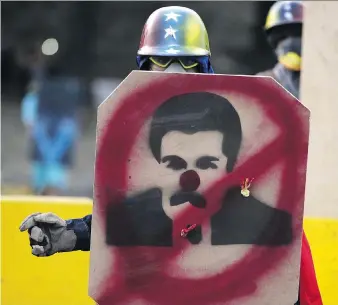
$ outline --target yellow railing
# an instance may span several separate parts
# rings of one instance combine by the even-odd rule
[[[2,305],[91,305],[95,304],[88,296],[89,252],[61,253],[47,258],[38,258],[31,255],[27,232],[21,233],[18,229],[21,221],[29,214],[35,212],[53,212],[66,219],[80,217],[92,213],[92,200],[85,198],[59,198],[24,196],[4,196],[1,200],[2,217],[1,228],[2,250],[2,272],[1,276],[2,288]]]
[[[78,252],[58,254],[47,258],[37,258],[30,254],[30,248],[26,232],[20,233],[18,229],[21,221],[29,214],[35,212],[46,212],[51,211],[66,219],[80,217],[91,213],[92,207],[92,200],[88,198],[46,197],[22,196],[2,196],[1,201],[1,212],[2,268],[1,277],[2,289],[1,304],[6,305],[93,305],[94,303],[87,295],[89,263],[89,252]],[[319,285],[322,293],[324,305],[338,305],[338,219],[305,219],[305,229],[312,248]]]

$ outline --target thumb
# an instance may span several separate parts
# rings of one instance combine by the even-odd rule
[[[19,228],[20,231],[22,232],[27,230],[35,226],[36,225],[36,221],[35,221],[34,217],[42,213],[33,213],[25,218],[22,222]]]

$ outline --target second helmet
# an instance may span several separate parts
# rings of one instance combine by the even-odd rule
[[[293,0],[291,1],[278,1],[272,5],[268,13],[264,29],[267,35],[269,41],[271,45],[275,48],[278,42],[282,39],[289,36],[301,36],[302,31],[303,15],[303,2],[298,0]]]

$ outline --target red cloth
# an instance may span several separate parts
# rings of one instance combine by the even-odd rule
[[[302,241],[301,259],[300,270],[300,305],[323,305],[321,296],[316,277],[314,265],[311,252],[310,246],[308,242],[306,237],[305,232],[303,232]]]

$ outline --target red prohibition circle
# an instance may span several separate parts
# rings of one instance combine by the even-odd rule
[[[278,137],[230,174],[219,180],[204,194],[209,205],[219,201],[226,188],[238,184],[243,175],[256,177],[283,158],[287,164],[283,171],[280,194],[277,207],[292,213],[296,210],[303,195],[301,191],[305,183],[299,176],[298,167],[305,164],[308,141],[307,130],[299,113],[294,111],[296,99],[282,91],[274,81],[256,77],[195,75],[188,78],[184,75],[165,74],[158,78],[150,84],[134,91],[122,100],[120,106],[109,120],[102,134],[96,156],[95,175],[95,199],[101,213],[101,218],[104,223],[104,212],[109,204],[119,204],[124,197],[127,189],[128,171],[127,167],[131,152],[140,130],[145,122],[162,103],[175,95],[196,92],[224,92],[246,96],[263,107],[266,116],[280,128],[281,132]],[[254,247],[240,260],[221,273],[211,277],[200,279],[179,279],[167,276],[159,269],[176,256],[187,246],[179,238],[180,232],[174,241],[175,247],[170,251],[156,248],[144,247],[132,248],[114,247],[114,251],[117,255],[114,273],[107,281],[106,289],[97,300],[100,305],[117,304],[122,303],[133,295],[146,300],[152,304],[170,305],[174,304],[179,305],[192,302],[196,305],[203,305],[220,301],[225,302],[253,293],[256,288],[256,281],[275,266],[286,256],[292,245],[268,250],[264,247]],[[113,293],[109,289],[111,280],[118,283],[118,290]],[[141,274],[136,271],[146,265],[152,266],[149,271]],[[299,230],[297,222],[293,219],[293,228]],[[183,229],[178,218],[178,231]],[[188,211],[178,217],[183,220]],[[269,256],[263,255],[268,251]],[[235,287],[241,286],[240,291]],[[249,272],[251,277],[246,276]]]

